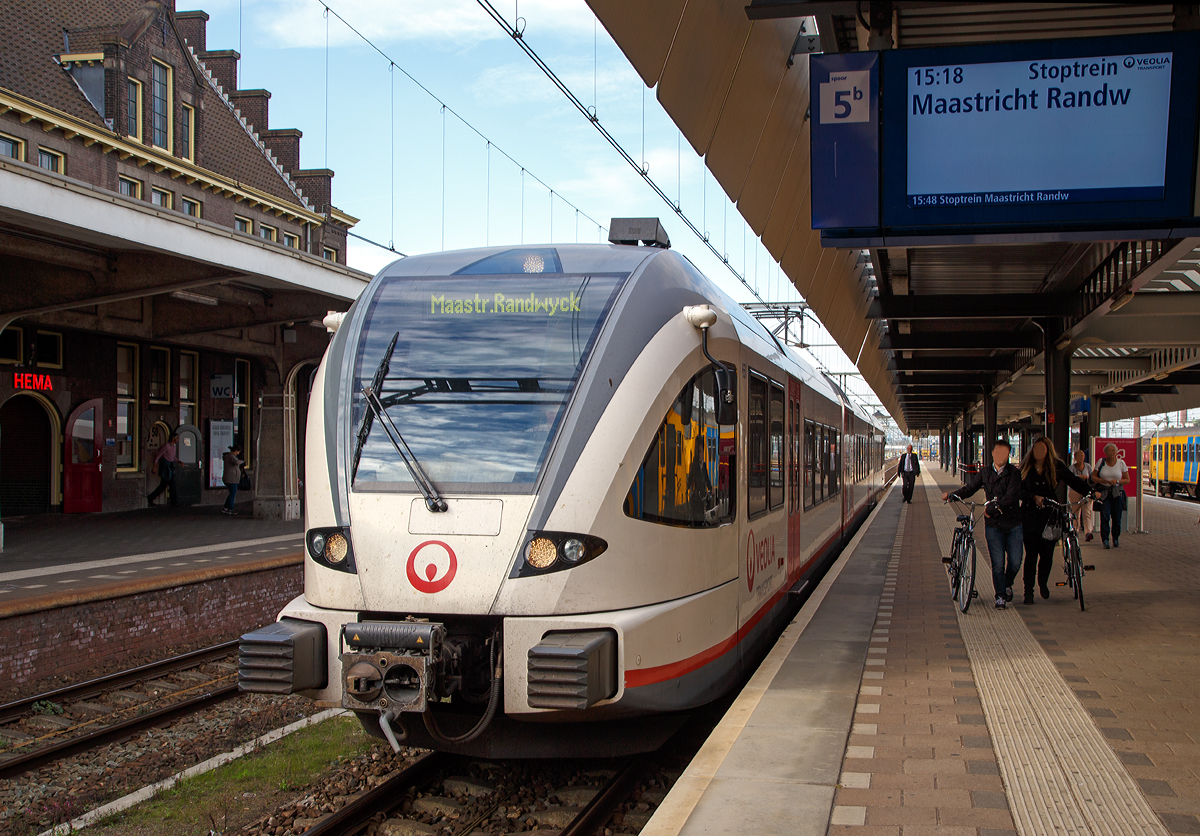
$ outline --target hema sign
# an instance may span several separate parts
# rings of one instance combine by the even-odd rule
[[[215,399],[231,399],[234,397],[233,390],[233,375],[214,375],[210,377],[210,396]]]

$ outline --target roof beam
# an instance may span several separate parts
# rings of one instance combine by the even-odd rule
[[[1015,360],[1010,356],[973,357],[957,355],[941,354],[910,358],[897,357],[893,359],[890,368],[897,371],[952,372],[959,371],[1011,371]]]
[[[814,15],[856,15],[856,2],[810,2],[806,0],[752,0],[744,9],[749,20],[758,20],[803,17]]]
[[[949,386],[957,388],[991,386],[994,382],[994,375],[985,373],[972,374],[968,373],[961,373],[954,375],[947,375],[935,373],[901,373],[896,376],[896,382],[899,389],[915,386],[935,386],[942,387]]]
[[[905,320],[933,319],[1014,318],[1020,319],[1044,317],[1080,317],[1084,310],[1084,298],[1076,294],[1056,293],[1033,294],[963,294],[928,296],[899,295],[875,297],[868,307],[867,318]]]
[[[881,338],[881,349],[897,351],[910,350],[914,351],[937,350],[957,351],[968,350],[1041,349],[1041,334],[1036,331],[977,331],[919,333],[904,335],[889,332]]]

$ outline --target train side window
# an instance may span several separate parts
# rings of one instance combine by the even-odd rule
[[[815,453],[816,437],[815,426],[811,420],[805,419],[804,424],[804,487],[804,508],[810,508],[814,505],[815,463],[816,457]]]
[[[768,487],[769,507],[773,510],[783,506],[784,500],[784,440],[785,396],[783,387],[771,382],[770,387],[769,418],[769,472]]]
[[[802,462],[800,413],[799,402],[793,398],[789,398],[788,479],[788,503],[789,513],[794,513],[800,509],[802,504],[801,471]]]
[[[684,387],[672,405],[658,430],[625,500],[624,509],[627,516],[665,525],[696,528],[714,527],[731,522],[736,512],[736,425],[722,426],[716,423],[715,377],[710,369],[693,377]]]
[[[748,514],[752,518],[767,510],[767,471],[768,467],[767,430],[767,380],[751,373],[749,381],[748,414],[747,422],[748,442],[748,465],[747,486]]]

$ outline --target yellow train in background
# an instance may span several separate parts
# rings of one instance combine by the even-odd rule
[[[1197,485],[1200,468],[1200,427],[1189,427],[1163,431],[1150,439],[1150,459],[1147,471],[1151,490],[1157,489],[1158,495],[1167,496],[1182,492],[1194,498],[1200,497]]]

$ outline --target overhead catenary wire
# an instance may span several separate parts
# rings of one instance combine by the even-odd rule
[[[328,21],[331,15],[336,18],[364,43],[392,65],[416,86],[465,127],[494,149],[512,164],[528,174],[534,180],[545,188],[550,189],[550,185],[525,168],[522,164],[410,73],[404,67],[335,10],[324,0],[316,0],[323,8],[326,21],[326,167],[328,167],[328,155],[329,27]],[[560,191],[558,198],[580,212],[582,216],[597,227],[598,233],[608,233],[608,227],[595,219],[563,196]]]
[[[477,0],[478,4],[514,41],[581,114],[587,118],[601,135],[667,205],[671,207],[679,218],[710,250],[758,301],[764,301],[755,289],[727,258],[712,245],[707,234],[701,232],[681,208],[676,206],[663,189],[650,175],[645,165],[639,163],[611,133],[555,72],[525,40],[523,30],[509,24],[504,15],[488,0]]]

